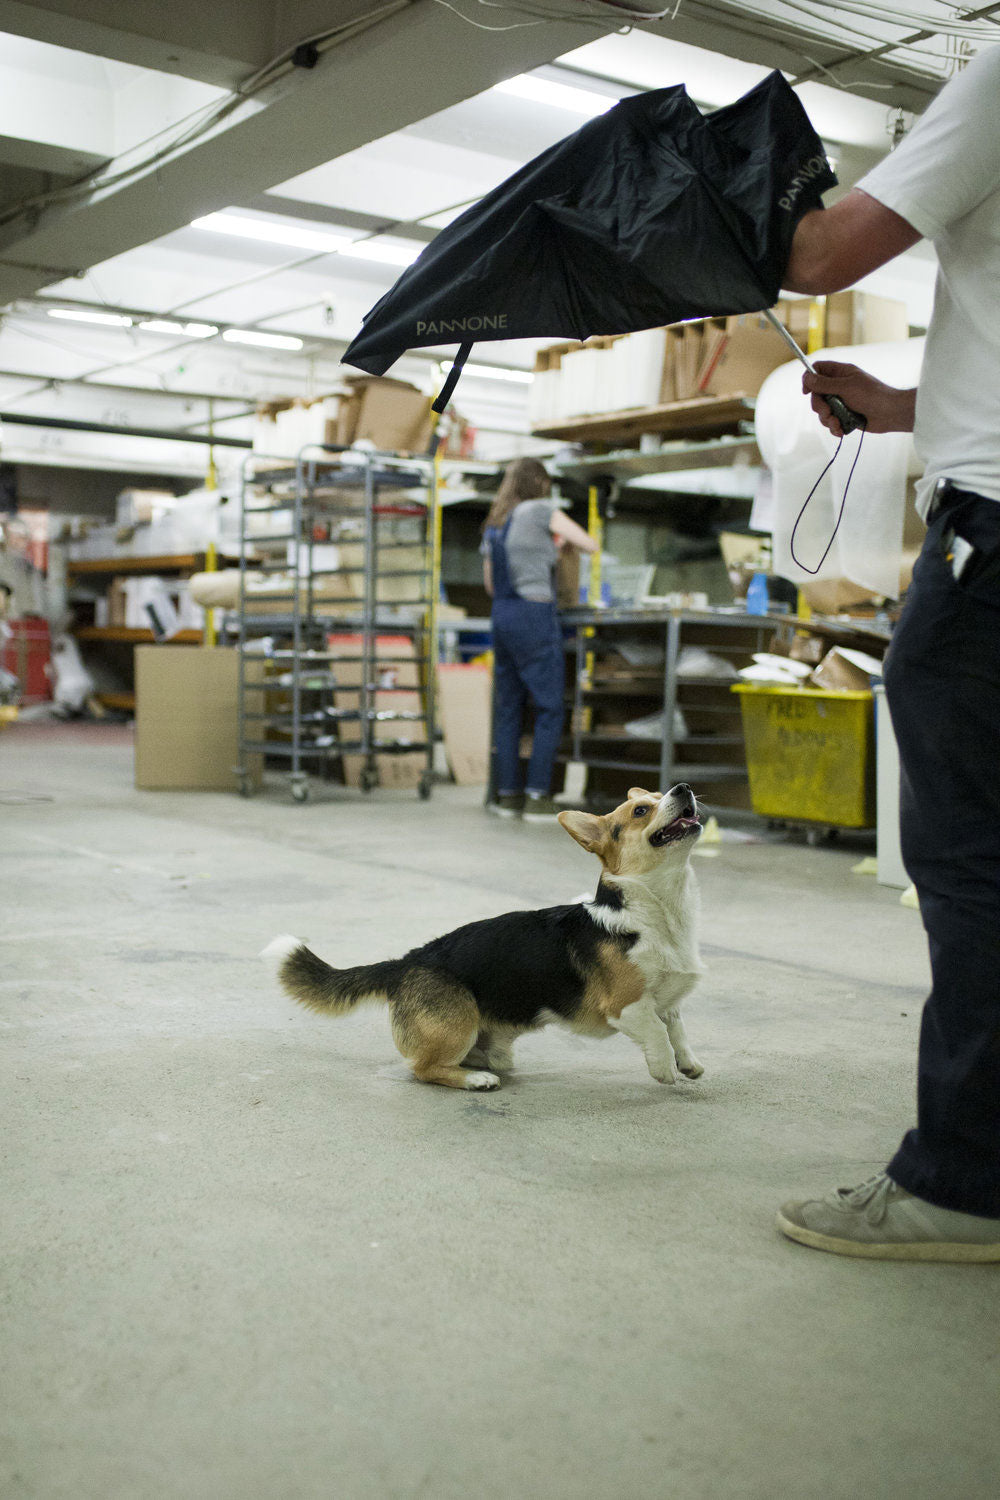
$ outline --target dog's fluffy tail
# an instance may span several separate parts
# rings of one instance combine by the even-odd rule
[[[281,935],[267,945],[259,956],[274,967],[279,981],[290,996],[310,1009],[334,1015],[347,1015],[360,1004],[386,1002],[398,976],[400,964],[392,961],[338,970],[327,964],[293,936]]]

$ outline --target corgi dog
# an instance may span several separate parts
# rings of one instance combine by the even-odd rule
[[[595,899],[536,910],[520,911],[469,923],[396,959],[335,970],[292,936],[277,937],[264,951],[288,994],[307,1008],[342,1016],[366,1003],[388,1003],[394,1042],[419,1081],[468,1090],[495,1090],[512,1064],[511,1046],[518,1036],[554,1022],[582,1035],[600,1038],[623,1032],[642,1049],[650,1075],[664,1085],[702,1075],[703,1068],[689,1048],[679,1006],[702,972],[696,939],[697,891],[689,856],[701,832],[695,796],[685,783],[662,795],[632,787],[627,801],[605,816],[564,810],[558,820],[573,839],[602,862]]]

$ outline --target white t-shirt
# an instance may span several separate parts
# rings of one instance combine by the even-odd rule
[[[983,51],[945,87],[897,149],[857,184],[861,190],[898,214],[934,244],[939,260],[934,306],[917,398],[914,435],[916,450],[926,467],[916,502],[925,515],[936,481],[949,477],[960,487],[1000,501],[1000,46]]]

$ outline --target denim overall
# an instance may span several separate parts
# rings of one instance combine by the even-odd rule
[[[533,745],[524,789],[531,794],[548,796],[556,753],[563,728],[565,673],[562,635],[554,600],[539,603],[521,598],[514,589],[506,549],[511,520],[501,529],[491,527],[486,530],[493,580],[492,631],[494,658],[494,749],[496,756],[497,796],[517,795],[520,791],[519,745],[526,703],[529,697],[535,706]]]
[[[918,1063],[918,1122],[888,1166],[889,1175],[908,1190],[942,1207],[987,1216],[1000,1216],[1000,503],[945,484],[939,487],[924,546],[885,662],[886,691],[901,760],[901,830],[903,862],[917,889],[922,919],[929,941],[933,988],[923,1012]],[[960,578],[954,577],[954,537],[966,538],[976,552]]]

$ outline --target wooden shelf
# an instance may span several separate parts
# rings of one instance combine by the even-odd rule
[[[157,640],[151,629],[139,628],[83,626],[75,629],[73,633],[78,640],[91,641],[104,641],[134,643],[152,643]],[[181,630],[163,644],[200,644],[203,638],[201,630]]]
[[[205,553],[186,554],[151,556],[132,556],[68,561],[67,566],[67,576],[104,575],[120,575],[177,571],[201,571],[204,567]]]
[[[714,468],[727,468],[736,463],[758,466],[762,460],[755,437],[727,435],[715,438],[699,438],[694,441],[678,439],[664,443],[654,452],[641,452],[634,449],[614,450],[597,455],[588,454],[561,461],[556,465],[558,476],[587,481],[606,476],[613,477],[623,489],[634,480],[651,475]],[[633,416],[633,412],[612,415]]]
[[[644,433],[662,433],[677,436],[704,436],[721,434],[753,416],[754,400],[746,395],[721,397],[704,397],[645,408],[570,418],[533,429],[533,436],[580,442],[628,443],[637,441]]]

